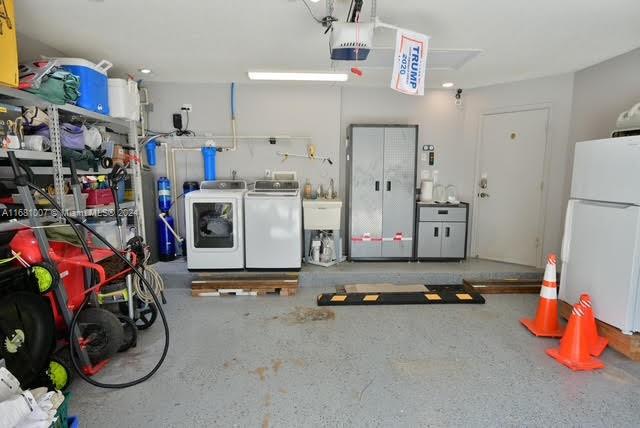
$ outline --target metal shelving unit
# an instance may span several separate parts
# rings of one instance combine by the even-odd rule
[[[0,85],[0,102],[23,107],[36,106],[46,110],[50,121],[51,152],[42,152],[26,150],[13,150],[19,159],[38,161],[50,161],[52,166],[32,166],[35,175],[52,175],[58,203],[63,200],[65,176],[70,175],[70,168],[63,166],[62,162],[60,132],[60,124],[61,120],[77,119],[96,126],[104,126],[115,132],[127,134],[130,146],[134,147],[137,157],[139,157],[138,137],[137,133],[138,127],[138,122],[115,118],[90,111],[71,104],[55,105],[33,94]],[[142,199],[142,184],[140,166],[139,162],[133,162],[126,172],[131,178],[132,188],[135,201],[120,203],[121,209],[130,209],[134,213],[136,229],[139,235],[145,237],[143,204]],[[101,212],[114,208],[109,206],[90,208],[84,211],[84,217],[96,216]],[[99,168],[98,171],[88,170],[78,170],[78,175],[105,175],[109,173],[109,169]],[[0,222],[0,230],[4,227],[20,227],[19,223],[15,221]],[[8,157],[7,150],[0,150],[0,160]]]

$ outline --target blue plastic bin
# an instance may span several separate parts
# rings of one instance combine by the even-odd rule
[[[67,418],[67,422],[68,428],[79,428],[79,420],[77,416],[72,416]]]
[[[56,63],[65,70],[79,77],[80,81],[80,96],[75,104],[85,109],[106,115],[109,115],[108,88],[108,82],[107,71],[113,66],[109,61],[103,60],[99,63],[95,64],[87,60],[78,58],[56,58]]]

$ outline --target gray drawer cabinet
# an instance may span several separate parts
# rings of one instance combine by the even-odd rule
[[[437,259],[460,260],[466,258],[468,209],[468,204],[462,203],[455,205],[439,205],[431,204],[427,205],[419,203],[417,209],[417,234],[418,238],[416,254],[418,259]]]

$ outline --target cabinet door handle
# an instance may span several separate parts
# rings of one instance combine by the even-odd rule
[[[438,210],[438,214],[440,215],[447,214],[450,212],[447,210]]]
[[[375,191],[379,191],[380,189],[380,183],[379,181],[375,181]]]
[[[391,181],[387,181],[387,191],[391,191]]]
[[[445,237],[450,237],[450,227],[446,227],[445,230]]]
[[[435,227],[434,230],[434,237],[438,237],[439,233],[439,227]]]

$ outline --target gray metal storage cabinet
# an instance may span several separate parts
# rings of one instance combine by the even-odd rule
[[[349,204],[348,229],[349,255],[350,259],[412,259],[413,252],[416,176],[416,155],[418,132],[418,125],[351,125],[349,129],[350,142],[348,152]]]
[[[468,211],[468,204],[462,202],[454,205],[448,204],[429,203],[417,202],[417,236],[416,251],[418,260],[461,260],[466,258]]]

